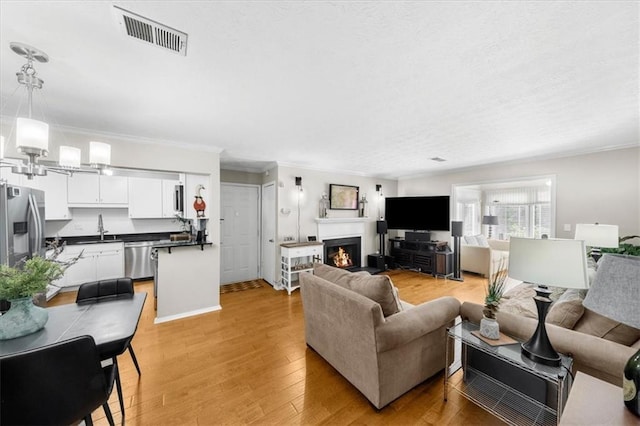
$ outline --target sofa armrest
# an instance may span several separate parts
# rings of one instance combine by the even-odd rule
[[[450,297],[442,297],[432,301],[426,302],[409,309],[387,317],[383,323],[376,327],[376,343],[378,354],[405,344],[434,331],[450,323],[459,315],[460,307],[460,303],[456,298]]]
[[[510,244],[508,240],[495,240],[491,239],[487,241],[491,249],[496,250],[505,251],[509,252]]]
[[[491,251],[490,247],[485,247],[469,245],[461,245],[461,269],[465,271],[472,272],[484,275],[488,275],[491,258]]]

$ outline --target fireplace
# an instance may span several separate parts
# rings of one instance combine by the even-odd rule
[[[343,269],[352,270],[361,268],[361,237],[349,237],[345,238],[327,239],[323,240],[324,246],[324,260],[327,265],[334,266]]]

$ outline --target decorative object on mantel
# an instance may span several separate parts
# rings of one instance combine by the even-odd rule
[[[505,281],[507,276],[507,272],[505,268],[504,262],[501,262],[497,272],[493,274],[493,276],[488,279],[488,284],[486,289],[485,302],[483,313],[484,317],[481,319],[479,332],[483,336],[489,339],[496,340],[500,339],[499,325],[496,319],[496,315],[504,291]]]
[[[60,247],[56,239],[48,246],[53,250],[50,258],[44,258],[37,256],[27,260],[23,259],[17,267],[10,267],[6,265],[0,265],[0,299],[9,301],[11,305],[9,310],[4,314],[0,316],[0,340],[7,340],[31,334],[43,328],[48,320],[48,312],[44,308],[37,306],[32,302],[35,295],[45,292],[48,284],[62,277],[66,269],[75,263],[82,256],[82,252],[76,257],[62,263],[56,259],[64,248],[64,244]]]
[[[12,173],[26,175],[29,180],[37,176],[46,176],[48,171],[70,175],[81,168],[81,150],[75,147],[65,146],[59,146],[59,163],[51,166],[38,163],[38,157],[47,157],[48,153],[49,133],[49,124],[45,122],[34,119],[32,103],[34,90],[43,88],[44,81],[38,77],[34,66],[34,61],[44,63],[49,61],[48,55],[39,49],[19,42],[12,42],[9,47],[17,54],[25,58],[27,62],[16,75],[19,84],[25,86],[27,93],[27,117],[20,117],[20,106],[16,112],[15,137],[15,144],[18,151],[27,156],[26,162],[18,164],[4,163],[0,154],[0,165],[5,166],[11,166]],[[90,142],[90,162],[92,167],[98,169],[99,173],[109,174],[110,156],[110,145],[100,142]],[[0,153],[3,151],[4,146],[0,147]],[[2,103],[7,106],[8,101]],[[0,143],[4,145],[4,138]],[[10,133],[13,134],[13,127]]]
[[[359,212],[359,217],[367,217],[367,206],[368,202],[366,196],[366,194],[363,194],[360,200],[359,205],[360,205]]]
[[[319,218],[327,218],[328,216],[329,205],[329,201],[328,197],[326,193],[323,193],[319,202]]]
[[[640,314],[638,308],[640,300],[640,290],[638,280],[640,276],[640,257],[606,254],[599,262],[597,274],[583,303],[584,307],[608,318],[634,328],[640,328]],[[628,409],[640,417],[640,349],[628,360],[623,372],[623,392],[624,402]]]
[[[196,191],[195,200],[193,206],[196,211],[196,216],[199,218],[205,217],[205,212],[206,204],[202,196],[201,191],[205,189],[204,185],[199,184],[196,186],[195,193]]]

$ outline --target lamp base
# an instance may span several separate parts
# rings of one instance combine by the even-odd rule
[[[546,286],[540,286],[535,288],[536,294],[534,298],[538,313],[538,324],[536,329],[530,340],[522,344],[522,354],[535,362],[551,366],[559,366],[561,363],[560,355],[556,352],[548,338],[546,330],[545,321],[548,309],[551,303],[549,296],[551,293]]]

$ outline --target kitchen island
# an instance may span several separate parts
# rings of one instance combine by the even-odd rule
[[[213,261],[214,251],[213,244],[209,242],[181,241],[164,241],[154,244],[157,254],[156,290],[157,308],[155,323],[160,323],[214,311],[221,309],[219,287],[216,279],[218,272]]]

